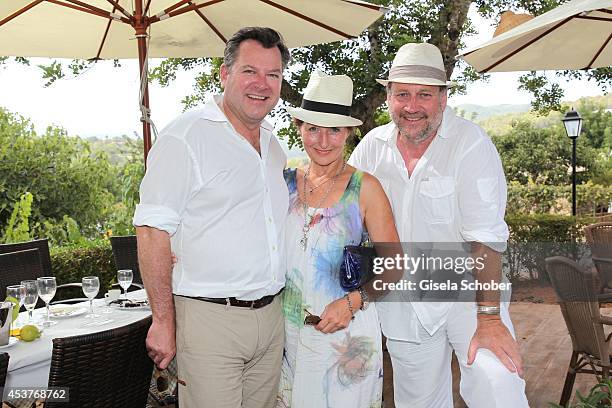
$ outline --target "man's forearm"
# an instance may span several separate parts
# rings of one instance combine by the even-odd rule
[[[170,324],[174,324],[174,306],[172,292],[172,262],[171,255],[170,238],[167,232],[150,227],[136,227],[136,231],[138,242],[138,250],[139,266],[151,308],[154,320],[160,323]]]
[[[475,278],[480,282],[492,282],[499,283],[501,280],[501,253],[500,253],[481,243],[474,242],[472,245],[472,255],[474,259],[482,259],[484,266],[482,269],[476,269]],[[500,300],[500,290],[477,290],[476,295],[476,300],[479,305],[495,306],[499,306]]]

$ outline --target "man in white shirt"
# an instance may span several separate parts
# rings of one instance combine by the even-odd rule
[[[278,386],[284,339],[284,326],[278,294],[285,285],[284,223],[288,207],[288,191],[282,174],[286,157],[270,125],[264,119],[279,101],[283,70],[289,61],[289,52],[278,33],[269,28],[249,27],[239,31],[228,40],[220,75],[224,93],[208,101],[203,109],[182,114],[164,129],[150,152],[147,171],[141,185],[140,200],[134,218],[138,239],[139,262],[154,318],[146,341],[149,354],[158,367],[165,368],[177,352],[178,376],[186,383],[179,385],[179,397],[182,407],[241,407],[268,408],[274,405]],[[172,267],[171,251],[176,254],[178,262]]]
[[[480,281],[501,281],[501,253],[505,250],[508,232],[504,219],[506,199],[506,184],[499,156],[490,139],[480,127],[456,116],[450,108],[446,107],[448,83],[440,51],[432,44],[406,44],[399,49],[387,79],[377,81],[387,87],[387,101],[392,122],[369,132],[355,149],[349,161],[351,165],[375,175],[380,181],[390,200],[401,242],[409,243],[471,243],[473,258],[485,259],[484,268],[476,273]],[[461,367],[461,396],[471,408],[528,407],[522,376],[522,363],[505,302],[500,303],[499,292],[479,293],[480,302],[378,302],[377,306],[393,367],[395,405],[399,408],[453,408],[452,393],[451,356],[454,349]]]

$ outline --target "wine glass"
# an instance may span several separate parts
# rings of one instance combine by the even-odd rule
[[[24,302],[26,294],[26,290],[24,285],[20,284],[21,285],[13,285],[7,286],[6,291],[7,298],[11,297],[17,300],[17,304],[14,304],[14,308],[20,309]],[[11,330],[16,327],[16,321],[19,317],[18,315],[16,320],[11,322]]]
[[[123,270],[118,270],[117,274],[118,282],[121,287],[124,291],[123,296],[124,299],[127,299],[127,290],[131,285],[133,279],[133,275],[132,270],[128,269],[121,269]]]
[[[57,287],[56,281],[55,277],[42,277],[38,278],[37,277],[38,294],[41,299],[45,302],[47,314],[46,315],[46,320],[43,321],[43,326],[46,327],[56,324],[58,322],[50,320],[50,315],[49,304],[55,295]]]
[[[38,288],[37,281],[31,280],[25,280],[21,281],[21,285],[23,285],[25,289],[24,306],[28,313],[28,317],[27,322],[28,324],[32,323],[32,314],[38,300]]]
[[[97,314],[94,314],[93,307],[93,300],[97,295],[99,291],[100,285],[98,277],[94,276],[82,277],[82,289],[85,296],[89,299],[90,307],[90,313],[84,317],[89,318],[95,318],[101,316]]]

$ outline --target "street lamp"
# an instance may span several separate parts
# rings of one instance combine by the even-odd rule
[[[577,111],[573,109],[569,110],[562,119],[567,135],[572,141],[572,215],[576,217],[576,140],[580,134],[583,120]]]

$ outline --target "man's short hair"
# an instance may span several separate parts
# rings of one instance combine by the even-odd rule
[[[277,47],[281,53],[282,67],[285,70],[290,58],[290,52],[285,44],[281,35],[273,29],[265,27],[245,27],[236,32],[227,42],[224,52],[224,63],[227,68],[231,68],[237,58],[240,44],[244,41],[249,40],[254,40],[260,43],[266,49]]]

